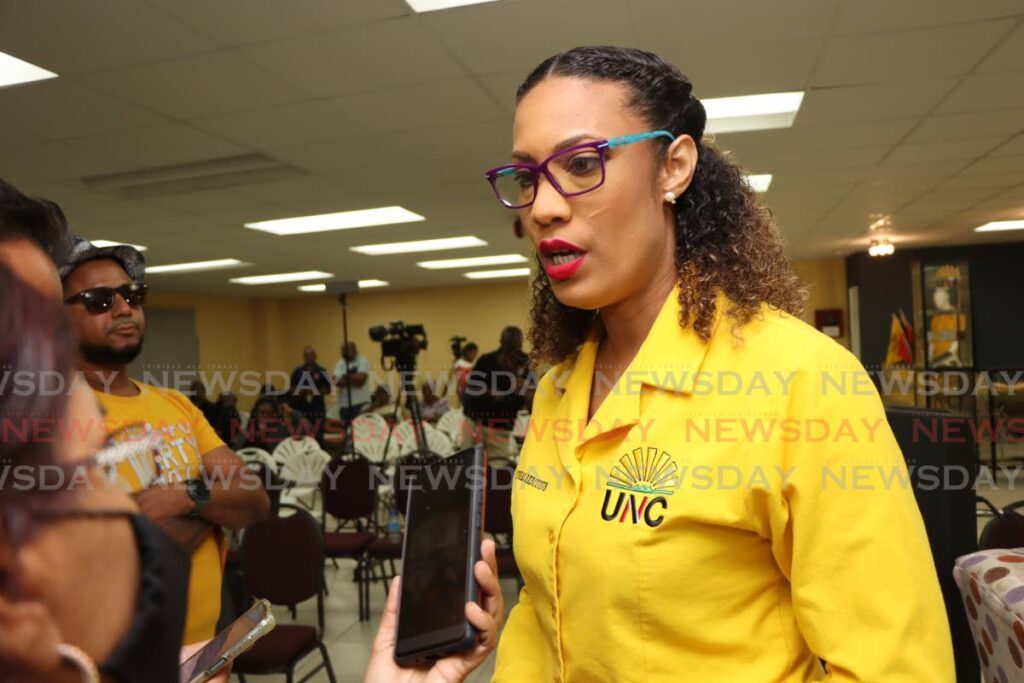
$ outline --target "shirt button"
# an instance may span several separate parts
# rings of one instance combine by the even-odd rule
[[[548,538],[549,542],[553,544],[555,541],[555,535],[553,531],[549,531]]]
[[[557,607],[556,605],[552,605],[552,616],[553,618],[557,618]]]

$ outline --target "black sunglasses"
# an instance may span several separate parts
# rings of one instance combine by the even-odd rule
[[[129,283],[116,288],[106,287],[100,287],[84,290],[66,299],[64,303],[71,304],[81,301],[89,313],[96,314],[106,312],[113,307],[116,295],[120,295],[129,306],[136,307],[145,304],[148,286],[144,283]]]

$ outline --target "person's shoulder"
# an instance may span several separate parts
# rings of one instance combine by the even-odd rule
[[[762,304],[760,312],[750,321],[734,332],[726,317],[715,335],[735,339],[737,334],[744,352],[766,363],[774,363],[796,369],[829,367],[862,368],[860,362],[848,349],[791,313]]]
[[[185,412],[198,411],[200,410],[185,394],[177,390],[139,382],[140,395],[152,401],[157,401],[169,404],[172,406]]]

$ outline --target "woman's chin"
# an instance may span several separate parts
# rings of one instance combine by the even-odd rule
[[[613,296],[606,283],[602,288],[601,283],[597,283],[583,279],[570,278],[562,281],[551,280],[552,290],[555,296],[563,305],[584,310],[595,310],[599,308]]]

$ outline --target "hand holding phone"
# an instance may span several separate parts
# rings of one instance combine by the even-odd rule
[[[259,599],[250,609],[205,645],[179,667],[179,683],[206,683],[220,680],[220,674],[227,671],[232,661],[251,647],[261,637],[274,628],[275,622],[269,602]]]
[[[465,604],[465,617],[479,634],[477,644],[469,650],[451,655],[435,661],[428,666],[413,668],[400,667],[394,660],[398,617],[398,604],[401,591],[401,580],[398,576],[392,581],[387,601],[373,646],[364,683],[443,683],[462,680],[482,664],[496,647],[500,628],[505,613],[503,597],[498,579],[494,540],[485,539],[480,547],[481,559],[474,567],[474,575],[480,589],[480,601]]]

